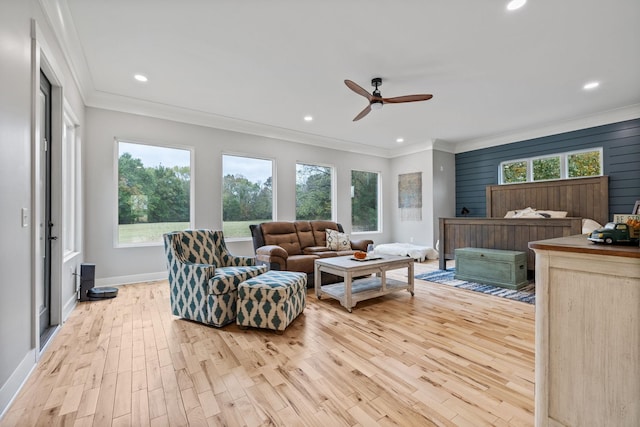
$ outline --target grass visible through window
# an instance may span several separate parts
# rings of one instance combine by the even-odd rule
[[[129,224],[119,225],[118,229],[119,233],[119,243],[123,245],[153,243],[162,242],[162,235],[167,232],[183,230],[189,228],[189,222],[181,222],[179,223],[150,223]],[[253,221],[228,221],[224,223],[223,231],[225,236],[242,237],[251,237],[249,225],[271,221],[269,220],[257,220]]]
[[[189,222],[165,222],[163,223],[148,223],[126,224],[122,224],[118,226],[118,231],[119,235],[118,242],[122,245],[138,244],[155,243],[162,242],[162,235],[167,232],[183,230],[189,227]]]

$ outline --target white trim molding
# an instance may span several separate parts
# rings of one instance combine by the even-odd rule
[[[460,153],[517,142],[584,129],[633,119],[640,118],[640,104],[635,104],[630,106],[616,109],[596,114],[580,117],[570,120],[542,125],[534,128],[512,133],[474,140],[460,142],[455,145],[455,153]]]
[[[107,287],[138,283],[160,281],[168,279],[167,271],[161,271],[161,272],[137,274],[124,276],[110,277],[98,279],[95,280],[95,287]]]

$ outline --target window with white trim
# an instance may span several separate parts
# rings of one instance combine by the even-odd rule
[[[116,141],[118,157],[118,217],[116,240],[118,246],[136,246],[162,244],[163,233],[191,228],[191,150],[186,149],[122,141]]]
[[[225,238],[244,238],[251,237],[249,225],[272,221],[274,201],[273,176],[273,160],[231,155],[223,155],[223,189],[222,193],[223,201],[222,211],[223,219],[223,230]]]
[[[539,181],[559,179],[561,178],[561,166],[560,155],[554,155],[550,156],[546,156],[532,159],[532,181]]]
[[[602,158],[602,148],[597,149],[584,150],[567,153],[566,159],[567,165],[567,178],[591,176],[599,176],[603,175]]]
[[[375,232],[379,231],[380,217],[380,187],[379,173],[363,171],[351,170],[351,189],[352,211],[352,232]]]
[[[299,163],[296,166],[296,220],[332,220],[332,191],[333,171],[332,167]]]
[[[499,184],[507,184],[548,180],[597,176],[603,175],[603,149],[600,147],[562,153],[522,159],[504,161],[499,164]]]
[[[62,163],[62,240],[64,255],[67,255],[79,251],[79,245],[77,241],[78,231],[78,211],[80,202],[78,198],[79,194],[78,172],[79,168],[79,144],[77,138],[76,125],[72,117],[72,113],[65,108],[63,115]]]

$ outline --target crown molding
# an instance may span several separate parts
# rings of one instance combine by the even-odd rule
[[[297,131],[229,117],[192,109],[188,109],[171,105],[159,103],[98,91],[94,91],[87,99],[86,106],[168,120],[258,136],[355,153],[387,158],[391,156],[390,150],[319,135]]]
[[[569,120],[546,124],[537,127],[506,134],[498,135],[487,138],[478,139],[460,142],[455,145],[455,153],[459,153],[497,146],[552,135],[619,122],[640,118],[640,104],[634,104],[629,106],[575,118]]]
[[[39,4],[43,11],[48,25],[53,31],[69,69],[72,77],[80,93],[81,97],[86,106],[88,96],[94,89],[92,78],[80,43],[71,13],[65,0],[39,0]]]
[[[442,151],[450,153],[455,154],[455,145],[443,140],[434,139],[436,140],[428,140],[424,142],[414,144],[397,148],[391,151],[389,158],[395,158],[415,154],[430,150]]]

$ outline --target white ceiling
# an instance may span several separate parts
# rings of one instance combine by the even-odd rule
[[[520,11],[506,11],[506,0],[330,0],[316,1],[290,0],[40,0],[68,56],[87,105],[120,110],[303,142],[381,154],[437,142],[455,152],[467,147],[506,142],[554,132],[640,116],[640,0],[530,0]],[[344,85],[344,79],[351,79],[369,91],[371,77],[383,77],[382,94],[386,97],[426,93],[435,95],[431,101],[386,106],[357,122],[351,121],[368,103]],[[601,83],[597,90],[586,92],[581,86],[594,79]],[[147,75],[150,81],[141,84],[133,79],[135,72]],[[313,115],[313,122],[304,122],[304,115]],[[395,140],[404,137],[402,147]]]

